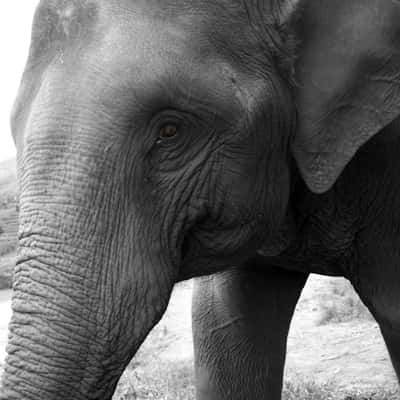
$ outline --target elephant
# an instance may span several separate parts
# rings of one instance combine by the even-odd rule
[[[11,118],[11,130],[16,144],[20,210],[17,259],[13,287],[12,315],[0,400],[111,399],[120,376],[148,334],[163,315],[175,282],[197,277],[193,297],[193,329],[197,396],[198,400],[280,399],[288,330],[296,303],[310,273],[347,277],[378,322],[396,371],[400,376],[400,2],[378,0],[41,0],[35,13],[30,50]]]

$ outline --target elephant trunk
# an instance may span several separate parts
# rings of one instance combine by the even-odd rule
[[[82,132],[79,145],[57,137],[51,141],[43,128],[41,134],[27,135],[27,145],[19,156],[19,178],[21,187],[19,247],[14,283],[13,310],[8,347],[0,399],[14,400],[107,399],[111,398],[120,375],[146,336],[165,310],[173,284],[174,276],[161,254],[158,236],[141,219],[129,200],[134,191],[126,193],[127,181],[122,172],[106,159],[104,149],[95,146]]]

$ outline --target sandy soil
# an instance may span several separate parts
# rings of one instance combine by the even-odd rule
[[[324,289],[328,278],[313,275],[307,284],[297,308],[290,332],[285,379],[291,380],[299,378],[303,380],[324,383],[330,382],[344,389],[372,389],[379,386],[390,387],[396,385],[396,380],[382,339],[377,325],[372,321],[357,321],[317,326],[319,312],[314,300],[319,292]],[[191,320],[190,315],[192,283],[179,284],[175,289],[166,314],[149,336],[137,356],[144,360],[150,353],[152,358],[156,357],[161,361],[184,361],[191,360],[193,356],[191,333]],[[10,317],[10,291],[0,291],[0,361],[4,356],[4,350],[7,333],[7,324]]]
[[[332,382],[336,387],[348,390],[353,389],[373,389],[379,386],[383,387],[396,386],[397,382],[386,348],[377,325],[373,320],[367,321],[355,321],[318,326],[319,312],[314,300],[329,280],[342,278],[331,278],[314,275],[308,281],[298,305],[290,330],[288,342],[288,351],[286,367],[286,378],[291,379],[297,375],[306,380],[312,380],[318,383]]]

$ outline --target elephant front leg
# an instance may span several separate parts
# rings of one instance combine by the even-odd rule
[[[281,398],[282,382],[285,357],[287,336],[291,319],[298,299],[307,279],[307,275],[258,265],[261,262],[253,262],[238,269],[234,269],[215,275],[196,280],[193,298],[193,326],[197,396],[197,400],[277,400]]]

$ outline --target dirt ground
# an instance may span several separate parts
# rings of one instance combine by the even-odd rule
[[[305,288],[296,310],[289,334],[286,370],[286,377],[289,379],[296,375],[300,375],[305,380],[312,380],[318,383],[332,382],[336,387],[348,390],[353,389],[367,389],[371,390],[377,387],[385,387],[396,386],[397,382],[386,348],[377,325],[372,319],[363,321],[356,320],[347,322],[318,325],[320,311],[315,301],[329,280],[343,278],[329,278],[316,275],[312,275]]]

